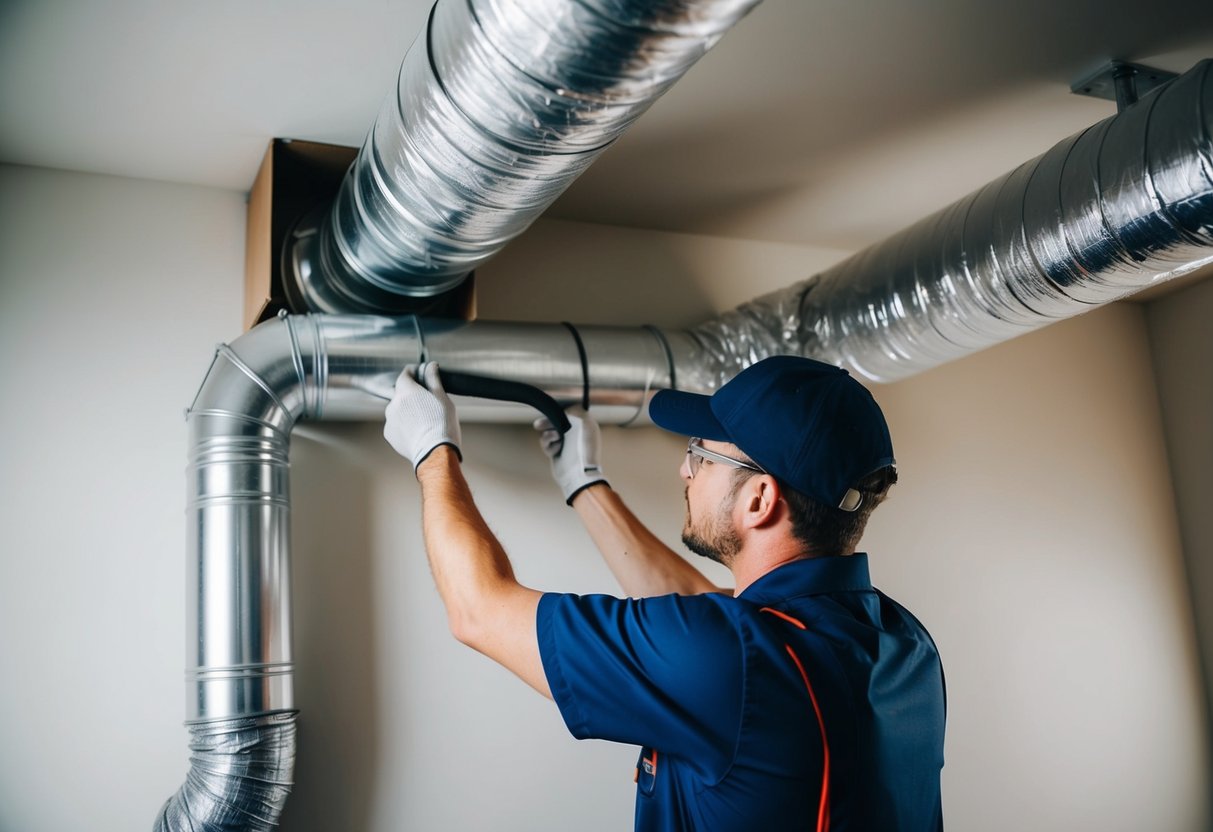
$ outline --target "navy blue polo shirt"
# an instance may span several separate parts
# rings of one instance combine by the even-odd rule
[[[629,599],[549,593],[542,596],[537,613],[538,642],[548,683],[570,732],[579,739],[594,738],[638,745],[636,830],[748,831],[757,830],[941,830],[940,788],[945,714],[944,682],[938,654],[928,633],[907,610],[871,586],[866,554],[794,561],[768,573],[735,598],[720,594]]]

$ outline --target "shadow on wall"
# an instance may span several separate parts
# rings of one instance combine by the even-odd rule
[[[553,220],[540,220],[477,273],[477,306],[479,318],[502,320],[549,322],[570,319],[577,323],[627,326],[650,324],[673,330],[696,325],[738,304],[810,276],[840,261],[850,252],[794,245],[709,237]]]
[[[570,318],[582,324],[690,326],[716,313],[697,282],[694,267],[675,246],[680,241],[666,234],[543,219],[510,244],[500,255],[477,271],[476,297],[479,317],[504,320],[550,322]],[[660,291],[654,291],[655,280],[660,280]]]
[[[358,424],[301,425],[292,435],[292,515],[293,607],[296,702],[301,711],[294,788],[283,813],[281,829],[369,829],[381,712],[376,674],[377,633],[372,550],[372,505],[373,473],[357,449],[366,447],[367,425]]]

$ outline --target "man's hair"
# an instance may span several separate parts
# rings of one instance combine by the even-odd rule
[[[890,489],[898,480],[896,467],[886,466],[862,478],[855,486],[863,497],[858,509],[849,512],[822,503],[809,497],[780,481],[784,498],[789,508],[793,536],[802,542],[813,556],[829,556],[846,555],[854,552],[864,532],[868,520],[875,508],[885,500]],[[742,483],[754,473],[750,471],[737,470],[734,477],[731,497],[735,496]]]
[[[862,536],[869,518],[876,507],[885,500],[890,489],[897,481],[897,472],[893,466],[886,466],[861,479],[855,488],[862,494],[862,501],[856,510],[849,512],[817,501],[791,488],[784,487],[784,497],[789,507],[794,536],[805,544],[814,556],[830,556],[850,554],[855,550]]]

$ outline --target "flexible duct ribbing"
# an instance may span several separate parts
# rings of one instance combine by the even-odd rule
[[[1118,114],[1091,127],[949,207],[809,280],[757,299],[692,331],[708,359],[701,367],[701,386],[716,386],[759,358],[778,352],[802,354],[847,366],[878,382],[900,379],[1188,272],[1213,261],[1213,61],[1207,61]]]
[[[276,827],[291,786],[296,747],[295,712],[286,712],[251,718],[204,723],[190,726],[191,765],[185,784],[162,808],[153,832],[268,832]]]
[[[289,449],[291,430],[299,419],[380,419],[399,370],[406,364],[435,359],[447,369],[535,384],[566,405],[588,399],[600,421],[619,425],[643,418],[650,392],[673,385],[672,361],[689,356],[694,346],[683,336],[668,338],[652,328],[600,327],[320,315],[278,318],[256,328],[229,345],[221,345],[187,416],[189,431],[187,514],[187,635],[186,710],[193,754],[185,783],[160,811],[156,832],[258,832],[275,827],[292,784],[296,730],[291,639]],[[536,415],[520,405],[460,399],[461,418],[471,421],[530,420]]]
[[[330,209],[303,221],[288,257],[288,280],[300,301],[313,311],[388,314],[419,311],[423,300],[451,289],[523,230],[758,0],[438,0],[425,30],[405,56],[394,94],[389,96]]]

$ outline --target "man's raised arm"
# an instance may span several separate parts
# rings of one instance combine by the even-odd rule
[[[541,432],[541,445],[551,460],[553,475],[568,504],[574,508],[606,562],[627,595],[633,597],[649,597],[673,593],[685,595],[727,591],[717,587],[685,559],[658,539],[631,511],[609,484],[600,467],[600,432],[596,421],[581,408],[574,407],[566,411],[572,427],[561,444],[559,435],[544,418],[536,422],[534,427]]]
[[[541,593],[518,584],[506,553],[476,508],[460,466],[460,431],[455,409],[441,386],[436,363],[421,365],[422,385],[413,378],[417,367],[407,367],[397,381],[394,397],[387,407],[384,436],[396,451],[412,462],[421,487],[424,537],[431,570],[448,615],[450,629],[458,640],[495,660],[547,697],[552,698],[539,654],[536,632],[536,612]]]

